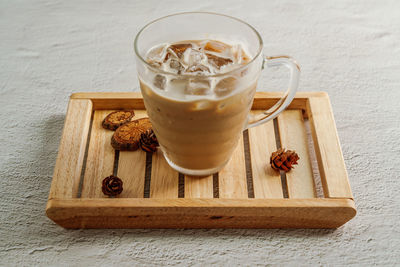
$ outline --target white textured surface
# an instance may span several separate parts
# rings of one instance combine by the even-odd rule
[[[393,265],[400,264],[400,203],[399,199],[400,187],[400,5],[398,1],[285,1],[214,1],[125,1],[90,2],[89,1],[0,1],[0,196],[0,265],[9,266],[72,265],[177,265],[286,265]],[[330,95],[358,212],[354,219],[337,230],[67,230],[56,225],[46,217],[44,212],[69,94],[79,91],[130,91],[137,87],[132,45],[134,36],[142,25],[152,19],[171,13],[194,10],[219,12],[239,17],[254,25],[264,37],[267,54],[290,54],[300,62],[302,67],[301,91],[327,91]],[[260,82],[260,88],[268,88],[268,82]]]

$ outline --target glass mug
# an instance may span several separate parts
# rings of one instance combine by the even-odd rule
[[[203,176],[216,173],[228,163],[237,145],[243,130],[266,122],[274,118],[287,107],[294,98],[298,85],[300,69],[294,60],[287,56],[279,56],[267,57],[262,54],[263,42],[259,33],[250,25],[238,19],[226,15],[204,12],[186,12],[162,17],[144,26],[137,35],[134,42],[139,80],[145,106],[165,159],[172,168],[184,174],[196,176]],[[251,59],[249,62],[224,73],[209,75],[200,75],[178,74],[167,72],[153,66],[146,61],[146,54],[150,48],[163,43],[171,43],[188,40],[205,40],[203,39],[239,41],[245,45]],[[256,84],[264,66],[286,66],[290,72],[290,80],[288,90],[276,104],[256,119],[251,120],[249,115],[256,89]],[[188,96],[176,95],[171,84],[172,90],[166,91],[156,86],[160,79],[178,83],[201,79],[210,81],[228,83],[234,81],[235,89],[231,92],[219,94]]]

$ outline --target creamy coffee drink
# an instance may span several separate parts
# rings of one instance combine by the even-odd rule
[[[297,63],[289,56],[267,56],[263,54],[263,40],[254,27],[238,19],[226,15],[204,12],[184,12],[163,17],[146,24],[138,33],[134,41],[134,47],[137,71],[145,105],[165,158],[170,166],[183,174],[200,176],[209,175],[219,171],[229,160],[244,129],[254,127],[273,119],[288,106],[295,96],[299,81],[300,69]],[[285,67],[289,72],[289,83],[286,91],[276,104],[255,116],[249,115],[258,79],[264,69],[268,69],[274,67]]]
[[[156,45],[148,50],[145,59],[152,67],[145,73],[141,74],[139,78],[145,105],[155,133],[167,160],[174,167],[193,170],[217,170],[227,162],[236,146],[247,121],[247,115],[251,106],[255,91],[258,74],[251,73],[245,64],[252,60],[243,44],[225,42],[214,40],[194,40],[167,44],[167,43]]]

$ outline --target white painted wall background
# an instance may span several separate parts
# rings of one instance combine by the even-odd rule
[[[0,2],[0,154],[0,266],[71,266],[102,265],[106,266],[159,265],[272,265],[393,265],[400,264],[400,180],[400,3],[396,1],[242,1],[93,1],[4,1]],[[155,18],[180,11],[213,11],[236,16],[254,25],[264,37],[267,54],[291,54],[302,64],[301,91],[326,91],[330,95],[352,187],[358,210],[356,218],[337,230],[81,230],[73,231],[62,229],[46,217],[44,212],[69,94],[80,91],[127,91],[138,90],[132,48],[133,38],[142,25]],[[259,87],[265,89],[277,86],[278,82],[261,81]]]

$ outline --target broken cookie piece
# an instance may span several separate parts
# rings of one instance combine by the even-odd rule
[[[105,119],[103,120],[102,125],[103,128],[115,131],[117,128],[125,123],[129,122],[134,116],[134,111],[132,110],[120,110],[111,113],[107,115]]]
[[[116,150],[129,151],[133,151],[139,149],[139,142],[141,134],[152,128],[151,121],[147,118],[143,118],[126,123],[118,128],[113,135],[111,139],[111,143],[112,147]]]

